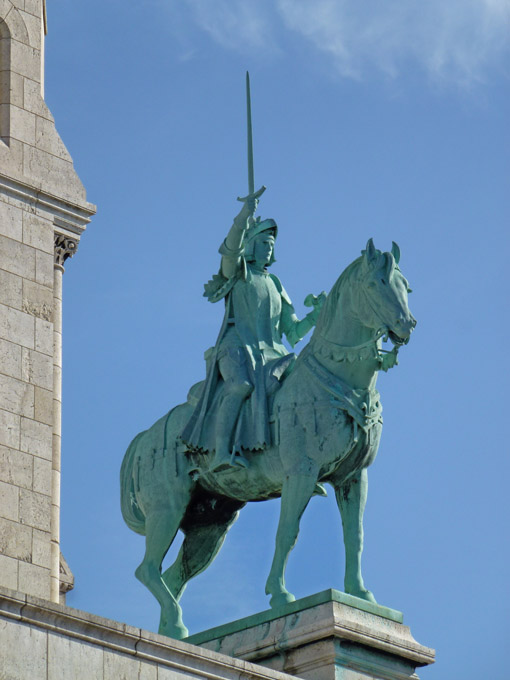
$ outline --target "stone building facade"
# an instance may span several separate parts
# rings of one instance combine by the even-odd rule
[[[72,159],[57,132],[53,118],[44,101],[44,47],[46,17],[44,0],[0,0],[0,585],[57,602],[72,583],[72,578],[60,556],[59,533],[60,459],[61,335],[62,278],[64,261],[76,251],[81,234],[96,208],[87,202],[85,190],[73,167]]]

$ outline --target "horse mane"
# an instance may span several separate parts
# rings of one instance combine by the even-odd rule
[[[327,330],[331,321],[338,313],[338,300],[343,286],[352,279],[357,272],[363,258],[360,256],[349,265],[345,269],[336,281],[327,297],[325,302],[320,312],[316,325],[315,331],[320,335]],[[311,340],[313,342],[313,335]]]

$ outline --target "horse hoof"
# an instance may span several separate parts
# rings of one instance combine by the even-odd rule
[[[359,589],[348,591],[346,590],[347,594],[372,603],[377,604],[376,600],[371,591],[364,589]]]
[[[278,608],[285,605],[295,601],[295,597],[289,592],[283,592],[285,593],[280,593],[272,596],[270,600],[270,604],[271,608]]]
[[[180,640],[184,639],[188,637],[189,633],[188,629],[182,624],[160,624],[159,628],[158,633],[173,639]]]
[[[376,600],[371,591],[367,590],[361,594],[361,598],[372,603],[377,604]]]

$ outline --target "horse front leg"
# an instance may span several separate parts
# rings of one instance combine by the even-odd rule
[[[341,514],[345,552],[345,573],[344,588],[346,593],[376,603],[373,595],[364,585],[361,569],[361,559],[363,547],[363,516],[367,498],[368,482],[367,470],[363,469],[343,485],[335,486],[336,499]]]
[[[275,552],[270,572],[266,584],[265,593],[271,595],[270,606],[274,608],[295,600],[294,596],[286,590],[284,574],[289,555],[295,544],[298,536],[300,519],[314,491],[317,477],[308,475],[296,475],[285,479],[282,489],[280,516],[276,538]]]

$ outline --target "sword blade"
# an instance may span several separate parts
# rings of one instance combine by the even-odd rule
[[[254,178],[253,155],[252,121],[251,112],[251,103],[250,82],[249,73],[247,70],[246,75],[246,88],[247,110],[247,147],[248,169],[248,194],[254,194]]]

